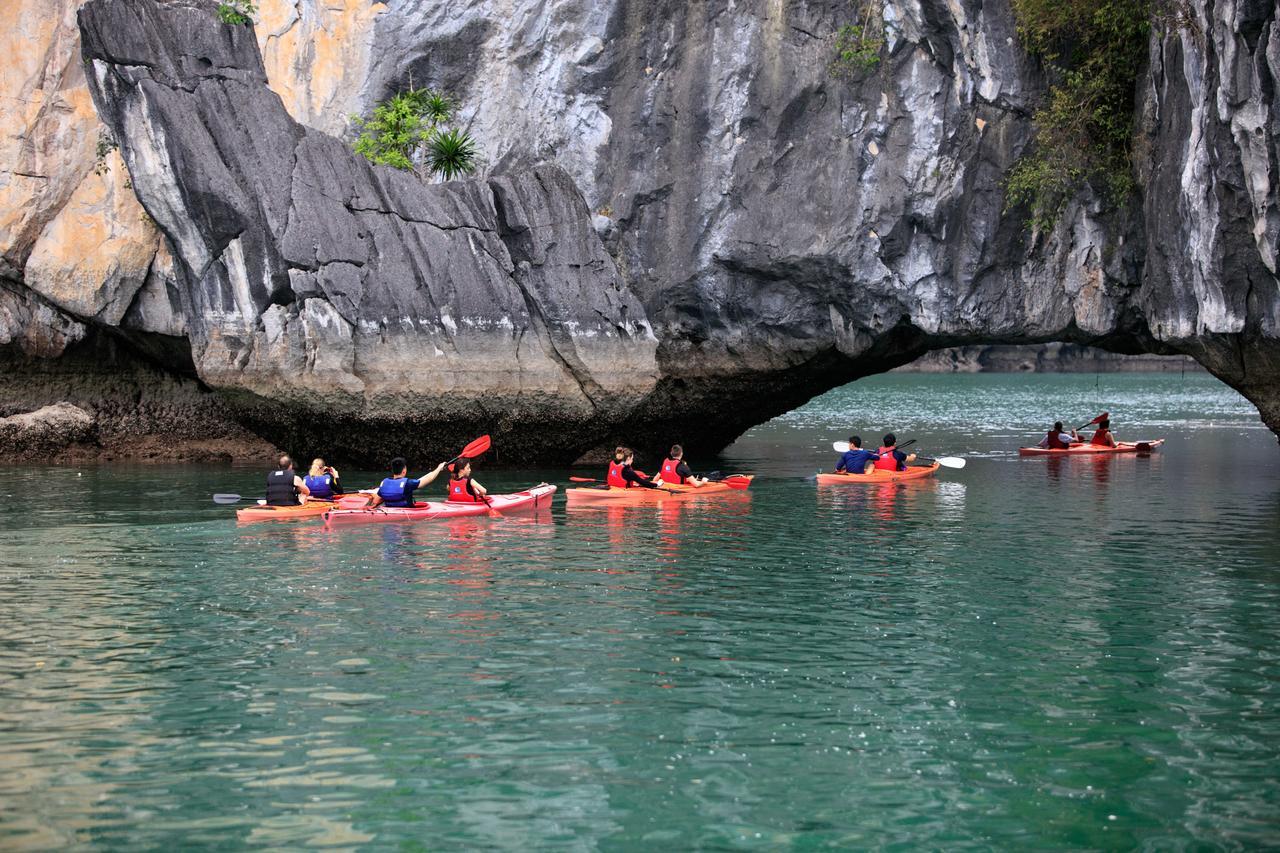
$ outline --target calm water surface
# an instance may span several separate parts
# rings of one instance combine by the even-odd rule
[[[553,510],[531,516],[326,531],[316,520],[239,527],[209,493],[256,490],[262,472],[239,468],[0,468],[0,849],[221,847],[526,848],[546,849],[856,847],[983,849],[1277,847],[1280,834],[1280,451],[1247,402],[1207,376],[892,376],[862,380],[749,433],[710,466],[761,474],[749,494],[631,509]],[[929,481],[870,488],[818,488],[809,476],[835,459],[828,445],[855,430],[871,440],[889,427],[931,452],[968,455],[970,466]],[[1168,437],[1163,453],[1141,458],[1043,460],[1009,455],[1056,417],[1079,422],[1107,407],[1121,438]],[[477,475],[499,487],[527,484],[530,475]],[[563,483],[567,471],[533,473]]]

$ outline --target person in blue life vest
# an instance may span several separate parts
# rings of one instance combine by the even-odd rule
[[[310,495],[310,490],[301,478],[296,475],[291,457],[283,453],[278,460],[278,467],[266,476],[265,504],[271,506],[295,506],[305,502],[306,497]]]
[[[450,476],[447,500],[454,502],[475,503],[486,503],[487,489],[471,478],[472,470],[470,460],[464,458],[458,460],[450,466]]]
[[[917,458],[915,453],[908,454],[896,448],[896,437],[891,433],[884,436],[884,443],[877,451],[879,458],[875,463],[875,468],[880,470],[897,471],[905,471],[909,463]]]
[[[701,478],[694,475],[687,463],[683,461],[683,450],[681,445],[675,444],[671,448],[661,467],[658,479],[662,484],[687,485],[699,487],[710,481],[706,478]]]
[[[340,475],[336,469],[326,465],[322,458],[315,458],[311,464],[308,475],[302,480],[310,492],[310,499],[317,500],[331,501],[345,493],[339,479]]]
[[[850,449],[843,453],[837,462],[835,472],[862,475],[870,471],[875,463],[880,459],[880,454],[874,451],[862,449],[862,439],[855,435],[849,438]]]
[[[389,468],[392,476],[384,478],[368,507],[373,508],[380,506],[400,508],[415,506],[413,492],[424,485],[432,483],[445,468],[446,464],[442,462],[431,472],[419,478],[411,478],[407,476],[407,462],[403,457],[397,457],[391,461]]]

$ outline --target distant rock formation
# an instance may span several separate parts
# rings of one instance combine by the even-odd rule
[[[1007,372],[1034,372],[1057,373],[1085,372],[1098,373],[1129,372],[1203,372],[1204,368],[1188,356],[1126,355],[1079,345],[1053,343],[1035,346],[995,345],[958,347],[932,351],[894,371],[901,372],[940,373]]]

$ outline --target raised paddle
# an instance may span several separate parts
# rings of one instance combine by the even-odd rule
[[[489,435],[483,435],[467,444],[459,454],[445,464],[448,465],[462,458],[473,459],[482,455],[490,449],[491,443],[491,439]]]
[[[933,458],[935,457],[917,456],[917,459],[931,463],[936,462],[941,466],[950,468],[961,469],[967,465],[967,460],[961,457],[956,457],[950,456]],[[848,442],[835,442],[832,447],[838,452],[846,452],[849,448]],[[902,449],[916,443],[917,439],[913,439],[896,446],[896,449]]]
[[[1101,423],[1104,420],[1109,419],[1109,412],[1103,412],[1103,413],[1081,426],[1077,428],[1077,430],[1084,429],[1089,426]]]

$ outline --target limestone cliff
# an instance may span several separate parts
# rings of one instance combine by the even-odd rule
[[[949,345],[1063,340],[1128,352],[1189,353],[1256,402],[1273,430],[1280,428],[1277,85],[1280,55],[1274,3],[1191,1],[1154,32],[1138,102],[1140,206],[1117,212],[1085,193],[1052,234],[1028,235],[1021,211],[1006,212],[1000,179],[1033,142],[1029,115],[1044,87],[1037,66],[1020,50],[1006,2],[884,2],[885,43],[878,66],[846,82],[828,69],[844,3],[521,0],[499,4],[264,2],[257,30],[217,24],[206,1],[93,0],[80,15],[98,108],[119,139],[135,192],[174,248],[174,268],[139,261],[146,252],[61,250],[42,266],[75,286],[41,284],[29,265],[34,238],[8,237],[0,340],[35,341],[47,355],[71,339],[118,329],[135,348],[189,340],[191,371],[237,419],[279,442],[313,442],[371,459],[407,442],[423,450],[488,425],[540,455],[562,459],[615,440],[660,444],[675,435],[705,450],[829,387]],[[326,132],[409,80],[450,90],[485,150],[489,179],[430,188],[358,162]],[[5,212],[14,234],[42,231],[80,183]],[[54,50],[40,60],[62,69],[64,99],[78,84]],[[131,274],[113,273],[100,258],[118,255]],[[65,29],[32,35],[66,47]]]

